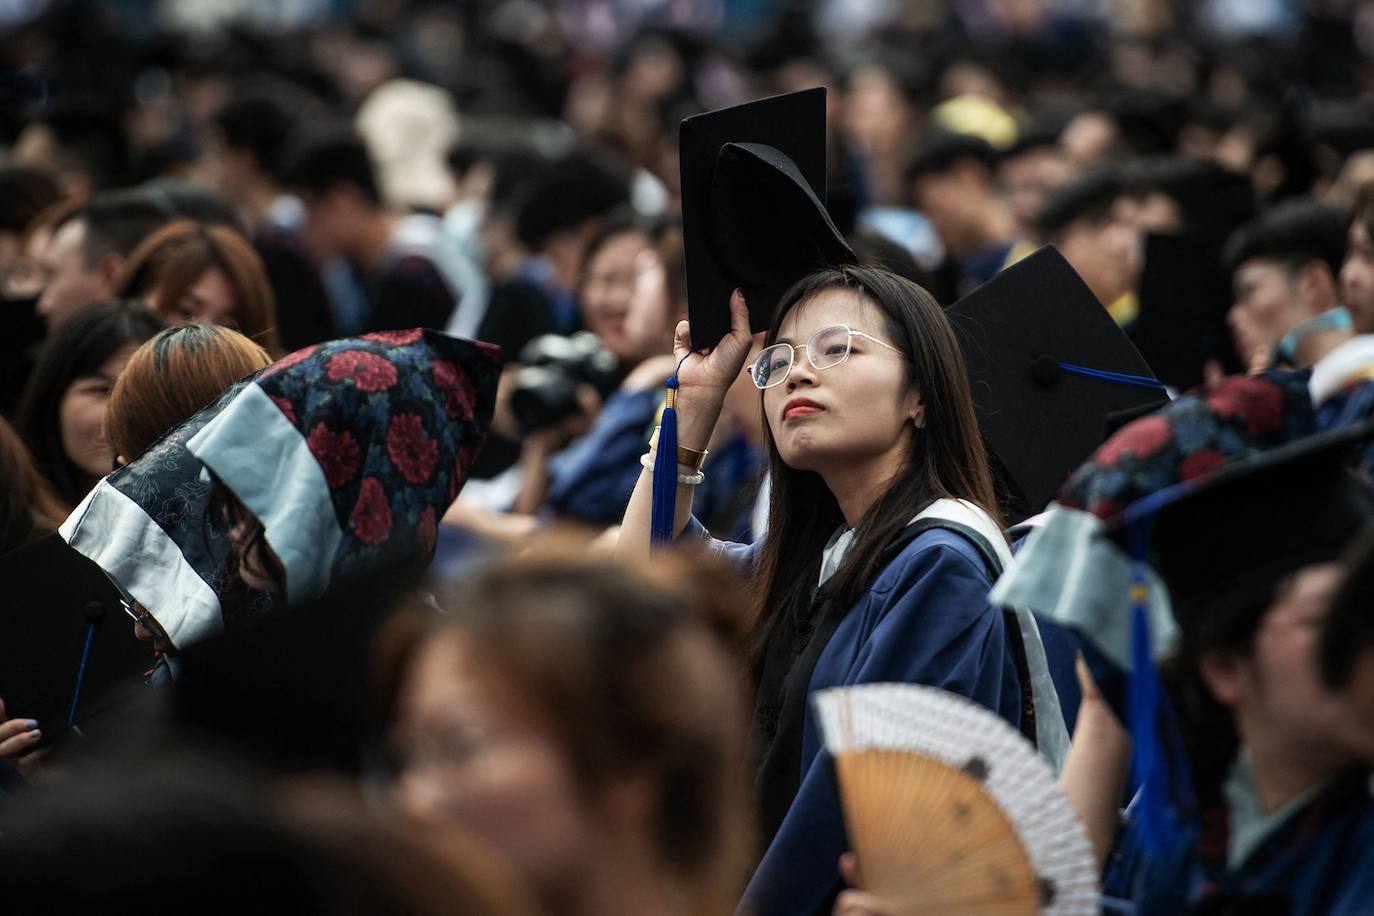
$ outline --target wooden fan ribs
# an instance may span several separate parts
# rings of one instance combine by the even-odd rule
[[[814,702],[826,747],[833,757],[849,840],[857,859],[861,886],[879,896],[899,916],[962,914],[1096,914],[1099,909],[1096,868],[1086,835],[1047,763],[1011,725],[968,700],[931,687],[906,684],[867,684],[818,692]],[[1053,899],[1042,899],[1042,887],[1054,887]]]
[[[1036,913],[1039,893],[1035,875],[1010,823],[978,781],[958,769],[914,752],[889,749],[866,749],[837,755],[836,764],[848,829],[866,888],[906,913],[968,912],[1005,913]]]

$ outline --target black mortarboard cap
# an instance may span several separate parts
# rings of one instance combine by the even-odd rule
[[[1233,299],[1229,275],[1222,269],[1220,248],[1198,237],[1151,235],[1145,239],[1144,264],[1139,290],[1140,312],[1130,337],[1159,380],[1181,392],[1203,383],[1205,363],[1216,359],[1227,376],[1243,370],[1226,319]]]
[[[1283,579],[1304,566],[1337,560],[1374,515],[1374,493],[1350,468],[1353,447],[1374,437],[1374,422],[1365,422],[1311,435],[1234,462],[1203,478],[1177,485],[1174,497],[1162,492],[1146,498],[1157,504],[1143,513],[1129,508],[1108,532],[1129,552],[1134,546],[1131,525],[1143,525],[1148,535],[1146,558],[1168,587],[1174,615],[1185,630],[1210,615],[1250,611],[1268,606],[1270,594]]]
[[[826,210],[826,90],[815,88],[693,116],[681,122],[679,139],[684,241],[688,288],[688,301],[694,348],[714,346],[730,330],[728,302],[735,287],[744,289],[752,330],[767,329],[778,301],[790,287],[814,270],[857,260]]]
[[[1011,516],[1027,516],[1042,510],[1070,474],[1106,439],[1109,416],[1167,402],[1167,396],[1138,352],[1066,260],[1050,246],[1018,262],[952,305],[948,312],[968,365],[973,399],[983,436],[994,458]]]
[[[9,717],[35,719],[44,733],[43,744],[51,743],[67,730],[75,699],[75,725],[87,726],[128,699],[131,692],[144,690],[141,675],[153,663],[152,645],[133,636],[133,622],[123,609],[121,593],[100,568],[68,546],[57,533],[7,553],[0,559],[0,581],[6,585],[0,607],[0,694]]]
[[[1347,573],[1332,602],[1322,637],[1321,650],[1322,672],[1328,683],[1337,687],[1345,685],[1351,678],[1359,656],[1374,646],[1374,523],[1370,523],[1347,551]]]

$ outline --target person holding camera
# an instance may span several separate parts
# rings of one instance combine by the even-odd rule
[[[681,228],[676,222],[647,227],[631,222],[613,223],[591,250],[582,285],[583,322],[602,349],[598,354],[581,334],[571,339],[555,371],[533,364],[552,355],[554,340],[531,342],[511,403],[518,419],[543,427],[527,432],[522,449],[522,490],[516,502],[516,512],[543,512],[590,525],[609,526],[619,522],[640,473],[639,461],[663,407],[663,382],[674,371],[674,359],[665,353],[677,323],[687,315]],[[702,518],[713,529],[747,539],[748,492],[762,470],[758,400],[747,396],[735,399],[714,440],[712,485],[699,494]],[[628,372],[617,386],[605,387],[612,354]],[[555,403],[568,405],[561,419],[553,420]]]

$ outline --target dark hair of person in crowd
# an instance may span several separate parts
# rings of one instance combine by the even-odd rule
[[[57,180],[48,172],[36,167],[11,165],[0,168],[0,233],[20,236],[38,215],[63,199]]]
[[[347,185],[356,189],[368,203],[377,208],[383,206],[374,167],[365,143],[352,130],[336,130],[303,138],[288,155],[288,161],[283,170],[282,185],[304,196],[322,196],[341,185]]]
[[[923,176],[944,174],[959,164],[968,162],[982,165],[990,171],[996,161],[996,152],[988,142],[980,137],[969,134],[939,130],[931,133],[923,140],[906,169],[906,180],[909,185]]]
[[[879,267],[928,289],[934,282],[929,272],[922,269],[909,250],[876,230],[861,226],[848,236],[847,240],[860,264]]]
[[[137,190],[167,213],[168,217],[190,220],[205,224],[226,227],[246,236],[246,228],[230,202],[221,194],[210,188],[180,179],[160,178],[141,185]]]
[[[69,187],[71,191],[90,193],[120,186],[125,181],[128,162],[128,143],[117,112],[102,101],[85,98],[73,98],[58,102],[33,114],[28,121],[25,131],[36,129],[50,132],[53,145],[51,167],[63,183],[84,173],[88,184]]]
[[[753,835],[748,798],[744,678],[734,670],[724,640],[734,635],[739,603],[727,577],[683,557],[670,558],[653,570],[630,568],[590,556],[581,540],[502,559],[436,591],[441,614],[422,601],[393,623],[381,642],[384,691],[394,697],[392,740],[399,768],[398,798],[413,814],[452,816],[514,859],[554,912],[580,912],[589,885],[653,878],[667,910],[706,916],[734,911],[752,853]],[[552,781],[523,768],[495,791],[479,772],[507,746],[496,736],[456,747],[442,734],[459,726],[455,714],[483,735],[531,734],[567,773]],[[635,874],[595,857],[588,864],[582,830],[608,824],[598,840],[632,844],[649,855],[630,854],[629,862],[656,875]],[[557,839],[522,815],[517,799],[548,798]],[[449,681],[467,684],[462,710],[435,700]],[[515,779],[528,782],[527,791],[511,791]],[[563,805],[580,813],[562,820]]]
[[[274,353],[279,348],[274,296],[261,259],[249,241],[230,227],[182,220],[164,226],[142,242],[130,256],[121,277],[116,282],[118,296],[143,299],[169,322],[204,320],[233,327]],[[223,280],[228,301],[212,300],[196,290],[200,284],[216,274]]]
[[[102,472],[77,463],[91,456],[73,456],[71,448],[83,448],[99,441],[107,452],[102,423],[81,434],[81,441],[67,441],[75,434],[64,421],[64,401],[84,379],[98,389],[91,392],[92,410],[98,405],[103,418],[104,400],[118,373],[106,375],[104,370],[123,353],[131,351],[165,327],[163,321],[139,302],[114,299],[83,310],[61,325],[45,344],[21,400],[15,424],[27,442],[38,467],[60,500],[71,507],[81,500],[99,476],[113,468],[113,455],[108,455]]]
[[[1227,242],[1223,258],[1231,272],[1249,260],[1268,260],[1278,262],[1290,270],[1296,270],[1313,261],[1323,262],[1329,267],[1332,277],[1338,276],[1346,251],[1348,218],[1340,209],[1310,199],[1279,204],[1261,214],[1257,219],[1237,230]]]
[[[258,169],[276,179],[281,175],[285,156],[296,128],[296,119],[291,92],[286,86],[262,84],[247,87],[243,92],[226,102],[213,116],[224,146],[230,150],[250,154]]]
[[[1037,219],[1037,231],[1043,240],[1051,241],[1073,223],[1084,219],[1094,222],[1103,221],[1110,215],[1115,204],[1127,191],[1128,185],[1120,170],[1108,167],[1099,169],[1051,194],[1046,200]]]
[[[1258,202],[1248,176],[1233,172],[1213,162],[1189,156],[1162,156],[1141,160],[1129,170],[1128,180],[1135,196],[1145,200],[1156,194],[1172,203],[1180,224],[1179,231],[1221,245],[1236,228],[1253,219],[1257,212]]]
[[[851,608],[879,570],[883,550],[912,518],[936,498],[961,498],[973,502],[995,519],[1001,519],[988,456],[976,419],[962,351],[941,305],[922,288],[879,267],[855,266],[823,270],[796,284],[780,301],[764,345],[773,344],[789,311],[825,291],[846,290],[863,297],[882,313],[888,335],[903,355],[908,386],[920,393],[927,412],[925,429],[912,439],[912,451],[903,472],[891,482],[856,529],[856,539],[846,559],[827,586],[831,608]],[[771,481],[767,534],[759,558],[750,652],[761,653],[777,620],[802,619],[812,602],[826,541],[846,522],[838,502],[817,473],[792,469],[782,459],[770,426],[764,426]]]
[[[86,265],[93,268],[104,256],[115,254],[127,257],[141,241],[171,218],[171,214],[161,205],[137,191],[111,191],[99,195],[53,224],[53,232],[72,220],[81,220],[85,226],[83,253]]]
[[[629,184],[621,166],[607,155],[589,150],[579,150],[564,156],[536,174],[525,188],[517,207],[515,229],[521,243],[534,252],[540,250],[549,239],[560,233],[575,230],[593,220],[611,213],[629,202]]]
[[[526,916],[534,911],[505,862],[455,827],[445,831],[368,811],[354,790],[322,779],[270,785],[253,772],[228,765],[222,758],[162,747],[158,759],[116,748],[111,758],[79,765],[60,790],[33,790],[0,812],[0,885],[5,888],[7,910],[17,913],[97,911],[173,914],[191,909],[200,914],[323,914],[395,913],[410,916]]]
[[[55,531],[64,519],[65,511],[35,467],[26,447],[8,421],[0,416],[0,479],[5,483],[0,489],[0,554],[28,544]]]
[[[264,348],[233,329],[209,323],[193,323],[165,329],[135,350],[111,390],[106,409],[105,429],[117,456],[126,461],[136,458],[168,431],[183,422],[211,402],[236,381],[269,365],[272,359]]]

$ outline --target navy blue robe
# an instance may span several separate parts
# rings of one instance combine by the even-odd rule
[[[1192,912],[1236,914],[1270,912],[1296,916],[1353,916],[1374,912],[1374,800],[1370,795],[1368,773],[1356,770],[1335,779],[1286,820],[1235,868],[1226,867],[1227,829],[1225,812],[1210,819],[1199,843],[1166,865],[1145,862],[1127,827],[1108,866],[1103,890],[1110,895],[1133,899],[1138,916]]]
[[[765,916],[828,914],[842,886],[836,864],[848,847],[831,761],[824,749],[808,695],[824,688],[874,682],[906,682],[934,686],[973,699],[1019,727],[1023,694],[1005,613],[987,602],[991,584],[981,556],[969,540],[949,530],[937,528],[921,532],[884,567],[861,598],[843,615],[818,657],[807,686],[805,718],[800,755],[799,789],[745,892],[740,911]],[[755,551],[726,548],[738,562],[750,563]]]

